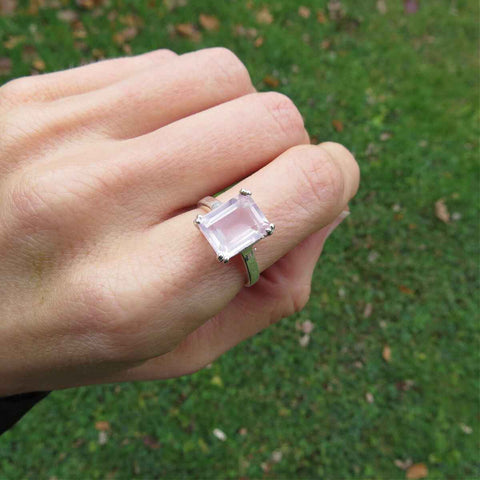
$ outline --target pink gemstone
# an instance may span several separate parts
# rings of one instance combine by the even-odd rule
[[[200,230],[214,249],[217,255],[229,259],[251,245],[266,236],[270,223],[254,201],[251,196],[240,194],[204,215],[199,226]]]

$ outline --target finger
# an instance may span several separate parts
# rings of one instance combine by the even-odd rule
[[[255,288],[243,289],[221,313],[208,321],[193,332],[173,351],[150,360],[139,366],[101,380],[109,382],[164,379],[192,373],[202,368],[239,343],[273,324],[282,318],[287,317],[302,309],[308,300],[313,272],[326,240],[331,233],[349,213],[343,212],[333,223],[308,237],[268,269]]]
[[[162,49],[136,56],[104,60],[87,65],[62,71],[18,79],[10,83],[10,87],[15,88],[19,93],[12,97],[17,102],[43,102],[55,100],[65,97],[81,94],[102,88],[122,80],[143,70],[147,70],[163,64],[166,64],[178,55],[168,49]]]
[[[148,133],[172,122],[254,91],[248,72],[245,67],[233,53],[223,48],[213,48],[179,56],[167,64],[148,69],[107,87],[87,94],[69,98],[67,102],[62,102],[55,106],[59,109],[74,111],[77,118],[91,130],[106,137],[118,139],[127,139]]]
[[[152,357],[166,352],[206,321],[220,312],[242,289],[245,279],[242,263],[237,255],[229,265],[218,264],[215,254],[202,234],[192,226],[192,221],[201,210],[195,210],[174,217],[152,228],[123,247],[127,252],[124,256],[116,278],[115,297],[121,299],[126,328],[135,327],[135,334],[129,335],[129,345],[122,350],[126,356],[142,354]],[[356,192],[359,179],[358,166],[349,152],[339,144],[327,143],[320,146],[298,146],[291,149],[266,166],[243,181],[234,190],[242,186],[253,191],[255,200],[268,219],[278,226],[273,236],[258,243],[256,255],[260,271],[264,271],[312,233],[333,221]],[[229,200],[234,194],[231,190],[219,196],[223,200]],[[135,278],[135,288],[132,288],[131,278]]]
[[[117,162],[121,169],[128,172],[128,185],[120,186],[119,193],[124,201],[131,205],[131,211],[136,213],[136,219],[150,225],[170,216],[175,212],[196,205],[199,198],[224,189],[261,168],[282,153],[295,145],[309,142],[302,117],[292,101],[282,94],[271,92],[248,95],[184,119],[145,136],[127,142],[118,148],[123,153]]]

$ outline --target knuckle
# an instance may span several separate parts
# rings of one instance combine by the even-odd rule
[[[345,185],[345,180],[342,168],[327,149],[319,147],[304,146],[306,147],[297,147],[296,161],[292,163],[300,176],[300,180],[298,184],[303,197],[309,202],[312,198],[316,203],[320,203],[325,208],[329,208],[336,209],[339,204],[343,204]]]
[[[32,79],[28,77],[22,77],[15,79],[8,82],[0,88],[0,106],[9,106],[24,102],[30,100],[34,94],[32,86]]]
[[[251,86],[250,76],[246,67],[236,55],[229,49],[222,47],[218,47],[207,50],[209,58],[214,64],[215,69],[220,72],[220,81],[222,86],[224,86],[226,81],[228,86],[232,85],[242,91],[247,91]]]
[[[282,133],[289,136],[293,135],[304,136],[304,121],[302,116],[292,100],[287,96],[277,92],[267,92],[265,93],[256,94],[258,99],[262,102],[274,122],[280,129]]]

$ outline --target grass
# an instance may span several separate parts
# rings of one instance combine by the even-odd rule
[[[58,6],[28,9],[37,2],[21,2],[15,15],[0,18],[0,56],[13,59],[12,72],[0,80],[31,73],[34,60],[42,59],[48,72],[67,67],[102,56],[119,56],[128,47],[134,54],[164,46],[180,52],[221,44],[235,51],[247,65],[259,90],[268,89],[263,80],[268,75],[280,80],[277,89],[292,97],[302,111],[312,137],[342,142],[354,151],[362,169],[362,187],[352,206],[353,214],[333,236],[316,271],[312,297],[304,311],[235,348],[204,371],[188,377],[162,382],[84,388],[54,393],[0,440],[0,477],[6,479],[45,478],[129,479],[134,478],[255,478],[398,479],[406,477],[394,460],[426,464],[430,479],[480,478],[479,439],[478,195],[478,4],[469,0],[422,2],[417,13],[406,15],[400,2],[386,0],[387,13],[380,13],[373,2],[341,1],[346,15],[337,20],[330,18],[325,0],[301,0],[313,12],[309,19],[298,15],[298,1],[234,1],[194,0],[170,12],[163,2],[141,0],[113,0],[97,14],[77,8],[74,2],[60,1],[61,9],[74,8],[85,28],[85,38],[57,17]],[[196,21],[201,13],[216,15],[221,22],[218,32],[203,31],[200,42],[175,35],[173,25]],[[300,348],[296,322],[309,319],[315,324],[308,347]],[[132,20],[139,23],[137,35],[124,47],[112,38]],[[443,198],[453,218],[447,225],[435,216],[435,202]],[[107,443],[99,444],[95,421],[110,422]],[[256,13],[265,5],[274,17],[271,24],[257,24]],[[236,25],[258,29],[254,37],[234,35]],[[228,440],[221,442],[212,433],[215,427],[225,431]],[[381,358],[385,344],[391,348],[391,362]],[[327,16],[324,24],[317,20],[318,9]],[[253,40],[262,35],[264,45],[256,47]]]

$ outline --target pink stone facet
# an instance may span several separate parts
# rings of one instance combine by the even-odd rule
[[[229,259],[231,258],[267,235],[267,230],[270,224],[257,205],[249,195],[240,195],[224,203],[203,216],[200,224],[198,225],[200,230],[214,249],[217,255]]]

